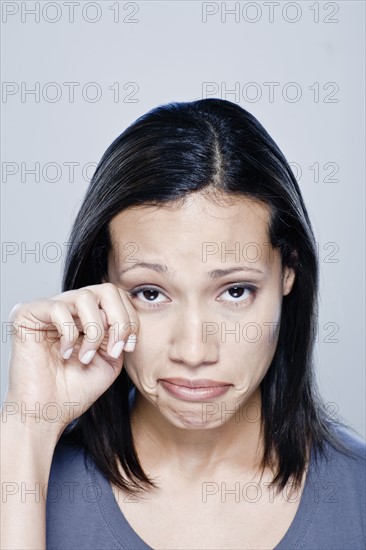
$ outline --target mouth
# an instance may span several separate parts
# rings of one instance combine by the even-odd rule
[[[232,385],[226,382],[220,381],[216,381],[205,379],[198,379],[167,378],[158,380],[166,391],[173,396],[186,401],[203,401],[220,396],[227,392]]]

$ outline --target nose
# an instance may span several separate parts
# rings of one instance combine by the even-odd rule
[[[206,316],[197,308],[194,309],[186,307],[176,319],[172,326],[169,343],[170,347],[169,357],[171,361],[187,365],[189,367],[197,367],[212,364],[217,362],[219,357],[219,348],[217,336],[213,335],[209,338],[203,338],[203,330],[204,322],[207,321]]]

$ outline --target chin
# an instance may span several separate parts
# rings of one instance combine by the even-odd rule
[[[161,413],[170,423],[176,427],[183,429],[198,430],[204,430],[217,428],[223,424],[223,423],[219,415],[217,419],[211,418],[208,420],[204,421],[201,414],[194,414],[188,411],[184,413],[182,411],[174,413],[173,411],[169,411],[169,412],[165,410],[163,413],[161,410]]]

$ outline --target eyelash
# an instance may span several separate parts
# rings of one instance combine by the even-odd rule
[[[166,295],[158,289],[152,286],[146,285],[139,285],[126,293],[135,298],[140,293],[146,290],[154,290],[165,297]],[[238,284],[233,284],[224,290],[222,294],[234,288],[241,288],[245,290],[249,290],[253,298],[255,297],[258,289],[254,285],[241,283],[236,283]],[[223,300],[225,303],[235,307],[241,307],[241,304],[245,304],[250,297],[244,300],[238,301]],[[148,301],[141,303],[148,304],[148,307],[157,308],[162,306],[167,302],[160,302],[156,303]]]

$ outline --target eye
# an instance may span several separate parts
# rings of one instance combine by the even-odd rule
[[[148,285],[142,285],[132,289],[132,290],[126,292],[131,296],[144,304],[148,304],[152,307],[158,307],[167,302],[166,295],[156,288]],[[257,289],[255,286],[246,284],[235,284],[224,291],[220,296],[228,294],[228,299],[219,300],[237,306],[244,305],[255,296]]]
[[[136,298],[140,295],[142,296],[137,299],[143,303],[159,304],[166,301],[162,299],[158,300],[158,296],[167,298],[160,290],[150,286],[144,285],[135,288],[127,292],[131,296]]]
[[[228,294],[228,299],[222,300],[225,302],[229,302],[234,305],[239,305],[246,302],[255,296],[257,289],[255,286],[246,284],[235,284],[224,291],[220,296]]]

